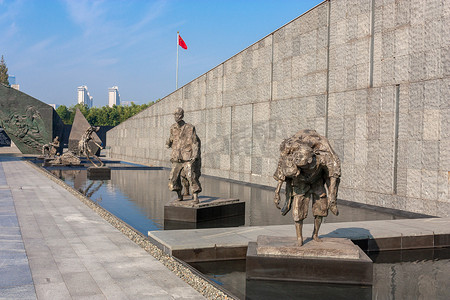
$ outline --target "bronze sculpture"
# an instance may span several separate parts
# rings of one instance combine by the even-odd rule
[[[93,133],[98,131],[101,128],[99,127],[90,126],[83,134],[79,142],[79,151],[80,155],[84,155],[95,167],[100,167],[104,166],[104,164],[99,157],[95,155],[95,153],[91,148],[89,144],[91,141],[97,146],[101,149],[103,149],[103,148],[98,142],[97,143],[93,137]],[[91,160],[90,156],[91,156],[97,160],[100,164],[98,165],[92,160]]]
[[[274,179],[278,181],[274,199],[276,207],[280,210],[280,191],[284,182],[286,182],[286,199],[281,213],[285,215],[292,207],[293,211],[293,216],[296,227],[297,239],[300,246],[303,244],[303,237],[302,232],[303,220],[307,217],[309,200],[312,202],[312,210],[314,217],[314,223],[313,240],[320,242],[321,241],[318,237],[318,233],[323,217],[328,216],[328,210],[331,210],[333,214],[338,215],[338,211],[336,201],[338,188],[340,177],[340,160],[332,148],[327,138],[320,135],[314,130],[301,130],[291,137],[283,141],[280,146],[280,156],[277,169],[274,175]]]
[[[57,155],[57,152],[60,147],[60,143],[59,138],[60,137],[56,136],[53,141],[53,142],[43,145],[42,150],[42,155],[45,157],[53,157]]]
[[[172,148],[171,160],[172,166],[169,178],[169,190],[177,192],[178,199],[176,200],[183,201],[182,186],[182,181],[183,175],[186,177],[192,190],[194,204],[199,204],[198,195],[202,190],[199,180],[201,173],[201,144],[194,126],[183,121],[184,111],[182,108],[177,108],[174,113],[175,122],[177,122],[170,127],[170,136],[166,143],[167,148]],[[186,184],[183,184],[186,188]]]
[[[52,160],[48,161],[48,164],[51,165],[71,166],[72,165],[77,166],[81,164],[81,162],[80,158],[70,151],[67,151],[67,152],[61,155],[57,154]]]

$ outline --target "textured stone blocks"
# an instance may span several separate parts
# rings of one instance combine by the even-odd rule
[[[422,181],[421,174],[421,170],[417,169],[408,168],[407,173],[407,196],[409,197],[416,198],[420,198],[421,194],[421,186],[422,188],[421,179]]]
[[[274,186],[272,175],[277,164],[279,143],[300,129],[310,128],[328,136],[343,162],[342,197],[360,202],[426,213],[444,215],[448,201],[450,158],[450,102],[447,97],[450,92],[450,30],[448,24],[450,20],[450,6],[445,1],[405,0],[375,1],[374,19],[372,20],[372,0],[335,0],[323,3],[170,95],[144,112],[110,131],[108,138],[112,155],[133,160],[133,154],[149,161],[164,164],[168,161],[168,153],[163,147],[173,120],[172,114],[175,107],[182,106],[186,109],[186,120],[195,125],[202,140],[204,163],[203,173]],[[394,166],[394,142],[396,125],[398,129],[396,166]],[[400,84],[398,98],[396,92],[396,84]],[[328,29],[328,8],[331,21]],[[396,99],[398,103],[398,120],[396,113]]]
[[[426,110],[424,111],[423,122],[423,138],[424,140],[433,141],[437,141],[439,138],[440,117],[440,113],[439,110]]]
[[[447,140],[443,140],[439,141],[439,147],[438,145],[439,151],[438,155],[439,159],[439,170],[442,171],[450,171],[450,139],[445,139]]]

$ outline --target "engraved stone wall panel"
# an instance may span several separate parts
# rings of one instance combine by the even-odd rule
[[[52,107],[24,93],[0,83],[0,125],[23,154],[41,154],[42,146],[52,141],[57,136],[62,137],[63,123],[55,111]]]

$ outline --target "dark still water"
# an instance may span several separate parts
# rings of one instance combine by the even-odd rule
[[[88,180],[86,169],[64,168],[47,168],[51,173],[63,180],[68,184],[92,199],[104,208],[124,221],[145,235],[152,230],[164,230],[164,204],[176,196],[175,192],[170,192],[167,185],[169,173],[167,169],[121,164],[111,165],[111,180]],[[238,198],[246,202],[245,226],[275,225],[292,224],[293,222],[290,213],[283,217],[273,203],[274,191],[259,187],[226,181],[206,176],[200,178],[203,190],[199,198],[210,196],[225,198]],[[326,219],[327,223],[338,222],[396,219],[403,217],[389,213],[363,208],[339,205],[340,215],[337,217],[331,214]],[[305,223],[313,223],[313,217],[309,215]]]
[[[147,231],[164,229],[164,204],[177,196],[174,192],[170,192],[167,185],[169,173],[167,169],[136,166],[125,164],[118,164],[111,167],[111,180],[88,180],[86,168],[47,168],[51,173],[63,180],[68,184],[92,199],[104,208],[147,236]],[[225,198],[238,198],[246,202],[245,226],[277,225],[292,224],[292,218],[290,213],[283,217],[273,203],[274,192],[269,189],[226,181],[206,176],[200,178],[203,190],[199,198],[210,196]],[[327,223],[339,222],[396,219],[403,217],[391,213],[370,209],[350,206],[339,204],[340,215],[337,217],[331,214],[326,219]],[[310,214],[304,223],[313,223],[313,218]]]
[[[246,280],[245,260],[239,260],[220,262],[191,263],[191,265],[213,281],[241,299],[253,299],[257,300],[266,299],[330,299],[337,300],[356,299],[360,300],[383,299],[440,299],[445,300],[450,299],[450,248],[443,248],[439,249],[429,249],[398,251],[391,251],[369,254],[370,258],[374,261],[374,286],[366,286],[334,284],[323,284],[253,280]]]

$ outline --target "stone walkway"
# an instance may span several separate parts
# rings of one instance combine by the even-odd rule
[[[204,297],[169,270],[161,263],[118,231],[69,192],[18,158],[1,154],[0,159],[0,299],[166,299],[204,299]]]

